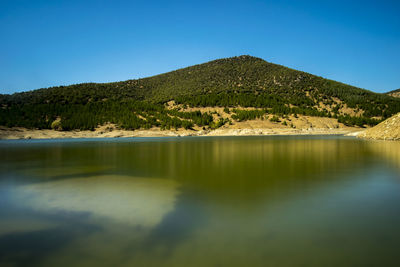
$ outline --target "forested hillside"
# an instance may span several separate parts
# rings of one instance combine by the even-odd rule
[[[177,128],[208,127],[215,128],[229,122],[228,120],[214,120],[212,114],[198,111],[187,112],[186,107],[226,107],[228,112],[237,114],[231,118],[254,119],[254,111],[245,111],[240,107],[254,107],[261,116],[268,114],[279,116],[293,114],[328,117],[333,117],[348,125],[374,125],[400,111],[400,100],[391,96],[372,92],[278,65],[250,56],[240,56],[231,58],[221,59],[155,76],[141,79],[109,83],[88,83],[55,87],[8,95],[0,95],[0,125],[11,127],[16,126],[31,128],[56,128],[65,130],[76,129],[92,129],[99,125],[109,122],[126,129],[149,128],[155,126],[164,129]],[[175,104],[171,109],[165,104],[173,99]]]

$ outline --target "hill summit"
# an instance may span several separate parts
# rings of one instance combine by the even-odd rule
[[[217,128],[234,120],[248,120],[273,118],[277,120],[289,115],[302,115],[334,118],[347,125],[374,125],[400,111],[400,100],[384,94],[376,93],[268,62],[262,59],[246,55],[220,59],[146,78],[108,83],[87,83],[47,88],[9,95],[0,95],[0,125],[11,127],[17,126],[29,128],[49,129],[57,123],[57,129],[69,130],[74,129],[93,129],[106,123],[112,123],[124,129],[133,129],[159,127],[162,129],[204,127]],[[229,116],[201,111],[205,107],[223,107]]]

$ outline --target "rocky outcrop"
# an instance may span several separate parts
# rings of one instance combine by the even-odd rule
[[[366,130],[358,135],[358,137],[363,138],[371,139],[384,140],[400,140],[400,113],[399,113],[371,128]]]

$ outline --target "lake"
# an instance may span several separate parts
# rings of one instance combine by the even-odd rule
[[[212,137],[144,138],[76,140],[32,140],[0,141],[0,266],[7,266],[398,266],[400,235],[400,142],[375,142],[337,136],[277,136],[273,137]]]

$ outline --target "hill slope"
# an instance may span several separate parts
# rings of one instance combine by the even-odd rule
[[[219,107],[236,108],[229,111],[234,113],[233,119],[244,120],[259,118],[267,118],[268,114],[282,116],[296,114],[325,117],[333,117],[348,125],[373,125],[400,111],[400,100],[383,94],[379,94],[327,79],[267,62],[259,58],[248,56],[241,56],[231,58],[221,59],[142,79],[110,83],[88,83],[55,87],[8,95],[0,95],[0,124],[8,127],[19,126],[30,128],[92,129],[99,125],[110,122],[127,129],[150,128],[154,126],[165,128],[190,128],[195,126],[216,128],[230,121],[219,116],[194,110],[190,112],[184,107]],[[237,107],[254,107],[257,111],[245,111]],[[175,105],[167,107],[172,99]]]
[[[390,140],[400,140],[400,113],[399,113],[371,128],[366,130],[357,136],[359,137],[371,139]]]
[[[394,97],[400,98],[400,89],[396,89],[398,90],[394,90],[386,93],[388,95]]]

